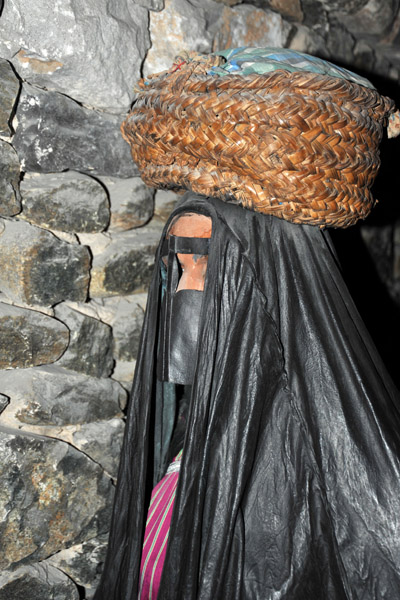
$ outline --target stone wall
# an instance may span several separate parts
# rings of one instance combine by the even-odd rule
[[[155,249],[164,221],[176,201],[174,194],[150,190],[141,181],[118,129],[133,99],[134,82],[141,75],[168,68],[178,50],[187,49],[209,51],[231,46],[288,46],[325,57],[370,74],[390,88],[398,84],[400,66],[398,0],[254,0],[250,5],[233,0],[131,0],[86,2],[70,0],[5,0],[0,18],[0,313],[0,516],[0,600],[72,600],[92,597],[104,554],[123,429],[123,416],[133,372]],[[400,242],[399,213],[362,231],[392,301],[400,302]]]

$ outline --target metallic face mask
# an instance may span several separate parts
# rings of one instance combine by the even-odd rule
[[[198,340],[200,317],[203,295],[202,291],[191,289],[185,289],[177,290],[181,274],[181,270],[177,254],[208,255],[209,243],[209,238],[199,238],[179,237],[171,235],[163,243],[162,253],[163,259],[167,258],[166,282],[161,305],[160,334],[157,367],[157,376],[160,381],[166,381],[189,386],[193,381],[197,355]],[[166,272],[164,263],[161,267]]]

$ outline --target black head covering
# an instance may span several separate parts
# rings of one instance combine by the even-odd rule
[[[158,600],[279,600],[396,599],[400,597],[400,529],[399,398],[345,287],[327,233],[315,227],[296,225],[214,199],[189,194],[172,216],[192,210],[212,217],[212,230],[200,330],[200,340],[181,467],[161,585]],[[172,397],[155,382],[155,363],[160,294],[160,274],[156,267],[151,286],[123,447],[108,555],[96,600],[132,600],[137,598],[139,567],[147,508],[154,479],[162,476],[161,464],[171,435],[174,410]]]

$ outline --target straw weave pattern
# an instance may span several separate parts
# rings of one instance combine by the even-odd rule
[[[130,143],[134,161],[138,164],[143,180],[151,186],[176,190],[184,189],[238,203],[249,209],[276,216],[295,223],[304,223],[321,226],[346,227],[367,216],[374,203],[370,190],[380,164],[378,149],[386,119],[393,110],[393,102],[375,91],[341,79],[308,72],[289,72],[280,70],[265,74],[213,76],[206,73],[219,57],[212,57],[209,64],[203,57],[201,62],[192,59],[174,72],[165,72],[145,82],[141,80],[136,104],[122,126],[123,137]]]

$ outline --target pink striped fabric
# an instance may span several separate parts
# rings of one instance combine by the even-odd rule
[[[147,518],[140,570],[140,587],[139,596],[140,600],[156,600],[160,584],[161,577],[167,546],[168,537],[174,502],[179,474],[179,470],[182,453],[182,450],[174,460],[169,467],[166,474],[155,487],[152,492]]]

